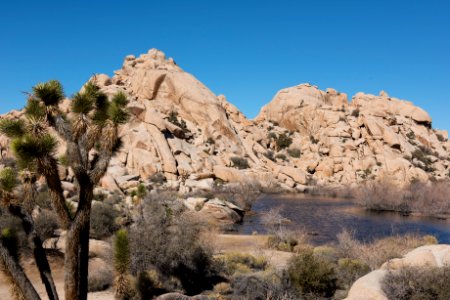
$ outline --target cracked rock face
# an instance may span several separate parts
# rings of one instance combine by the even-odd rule
[[[446,178],[450,170],[448,132],[431,129],[431,117],[423,110],[406,101],[391,97],[384,91],[379,96],[357,93],[349,102],[346,94],[330,89],[323,91],[310,84],[302,84],[279,91],[271,102],[262,108],[260,114],[253,120],[248,119],[222,95],[216,96],[192,75],[184,71],[170,58],[166,58],[163,52],[152,49],[138,57],[130,55],[125,58],[122,68],[111,78],[103,74],[99,74],[92,78],[108,96],[120,90],[127,94],[130,101],[128,107],[133,118],[119,130],[124,146],[112,160],[104,184],[106,188],[122,189],[132,184],[118,183],[124,175],[137,175],[142,182],[159,173],[182,191],[188,191],[197,186],[191,182],[185,186],[186,179],[195,180],[215,178],[230,182],[256,181],[264,186],[278,185],[287,189],[303,191],[310,181],[328,185],[356,184],[362,180],[388,177],[400,185],[415,179],[424,180]],[[3,158],[9,156],[9,140],[0,135],[0,152]],[[5,118],[20,118],[23,112],[14,111],[0,117]],[[70,170],[60,170],[64,180],[73,181]],[[68,111],[70,106],[68,100],[61,103],[61,109]],[[421,162],[417,150],[423,154]],[[64,152],[64,144],[59,152]]]

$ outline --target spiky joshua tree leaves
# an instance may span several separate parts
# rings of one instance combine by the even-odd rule
[[[88,291],[88,262],[90,218],[93,190],[105,173],[111,158],[121,145],[118,135],[118,127],[129,119],[126,109],[127,101],[126,95],[120,92],[109,99],[93,81],[88,82],[79,93],[75,94],[71,101],[71,113],[66,115],[58,108],[64,97],[62,85],[56,80],[38,84],[33,88],[25,108],[25,118],[18,120],[0,120],[0,132],[11,138],[11,149],[17,161],[18,170],[4,169],[0,177],[1,199],[2,206],[21,219],[30,244],[33,250],[35,260],[46,288],[49,299],[58,299],[45,252],[42,247],[42,242],[34,229],[34,223],[31,213],[34,206],[34,197],[33,189],[37,178],[44,177],[48,187],[52,206],[58,217],[62,227],[67,230],[65,253],[65,300],[86,300]],[[72,169],[79,187],[79,202],[74,214],[68,211],[58,171],[58,159],[56,155],[59,139],[52,134],[51,127],[65,143],[64,163]],[[7,260],[15,261],[4,245],[0,242],[0,259],[11,274],[25,299],[40,299],[31,284],[26,285],[27,278],[16,259],[15,265],[3,263]],[[19,182],[21,189],[15,188]]]
[[[115,284],[115,298],[119,300],[127,300],[132,298],[131,282],[130,281],[129,270],[131,262],[131,258],[128,234],[124,228],[116,232],[114,243],[114,265],[116,273]]]

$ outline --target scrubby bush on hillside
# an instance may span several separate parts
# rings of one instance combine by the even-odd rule
[[[437,267],[405,267],[398,270],[390,271],[384,278],[382,284],[382,288],[389,299],[418,299],[441,300],[446,300],[450,299],[450,265],[439,268]]]
[[[91,215],[90,233],[90,237],[96,239],[100,239],[108,237],[112,235],[118,228],[116,221],[117,216],[118,218],[118,213],[111,205],[104,203],[97,203],[93,205]]]
[[[249,165],[247,159],[240,157],[231,157],[232,166],[238,169],[245,169],[249,168]]]
[[[183,212],[183,207],[174,203],[178,203],[176,199],[164,199],[164,195],[158,195],[163,199],[147,198],[144,202],[140,213],[130,232],[132,261],[131,270],[134,275],[154,268],[165,278],[173,277],[178,279],[186,293],[192,295],[200,292],[205,289],[211,289],[214,283],[214,279],[217,273],[211,250],[202,244],[200,237],[200,225],[193,221],[188,215]],[[145,232],[145,239],[142,238],[142,232]]]
[[[292,139],[289,135],[285,133],[280,133],[282,134],[279,134],[276,140],[277,149],[279,150],[287,148],[292,144]]]
[[[437,133],[436,135],[437,139],[441,142],[445,142],[448,140],[441,134]]]
[[[283,160],[281,161],[286,161],[287,159],[286,155],[281,153],[278,154],[274,157],[277,159]]]
[[[288,153],[291,157],[296,158],[300,158],[301,154],[301,153],[300,149],[296,148],[291,148],[287,150]]]

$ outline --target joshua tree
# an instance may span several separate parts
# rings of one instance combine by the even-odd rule
[[[42,242],[34,229],[34,222],[31,216],[34,196],[32,189],[37,177],[44,177],[48,186],[51,203],[63,228],[67,230],[64,262],[65,268],[65,279],[64,287],[66,300],[86,300],[88,289],[88,263],[90,219],[94,188],[105,173],[111,158],[120,146],[120,140],[118,136],[118,126],[128,120],[128,114],[125,109],[127,102],[125,94],[119,92],[110,99],[104,94],[94,82],[88,82],[79,93],[75,94],[71,102],[71,113],[67,116],[60,111],[59,106],[64,97],[63,88],[57,80],[35,85],[25,108],[25,118],[16,120],[0,120],[0,132],[11,138],[11,149],[15,157],[22,181],[20,194],[15,187],[14,170],[10,169],[4,176],[1,195],[3,207],[22,220],[23,227],[33,251],[35,260],[50,299],[58,299],[47,259],[42,246]],[[52,134],[51,128],[56,132],[66,147],[65,162],[72,169],[79,188],[79,201],[75,212],[70,212],[67,207],[58,170],[58,161],[56,157],[56,150],[59,145],[58,139]],[[40,299],[17,261],[9,253],[4,245],[0,242],[0,258],[16,284],[26,299]]]
[[[122,300],[131,299],[130,287],[129,274],[128,274],[131,262],[128,235],[126,229],[120,229],[116,234],[114,242],[114,266],[116,271],[115,290],[115,295],[116,299]]]

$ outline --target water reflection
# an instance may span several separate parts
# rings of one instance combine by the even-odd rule
[[[245,216],[243,224],[236,229],[243,234],[250,234],[254,232],[267,233],[261,221],[261,217],[265,211],[280,207],[282,216],[292,221],[286,227],[293,230],[303,228],[310,233],[312,242],[316,244],[322,244],[336,241],[336,235],[344,229],[353,230],[357,239],[364,241],[370,241],[375,238],[398,234],[412,233],[431,234],[437,237],[440,243],[450,243],[450,221],[423,217],[405,216],[391,212],[373,212],[365,210],[344,199],[328,198],[300,195],[293,196],[267,195],[257,200],[251,209],[255,213]]]

